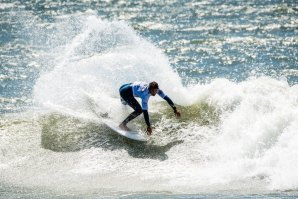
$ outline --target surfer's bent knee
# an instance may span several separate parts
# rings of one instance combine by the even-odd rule
[[[143,112],[141,108],[136,108],[135,111],[137,115],[143,114],[141,113]]]

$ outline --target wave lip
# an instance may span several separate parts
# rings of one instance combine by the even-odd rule
[[[122,84],[140,80],[149,82],[155,80],[171,95],[178,89],[182,88],[181,80],[177,74],[173,72],[169,65],[168,61],[164,54],[160,50],[144,39],[140,37],[125,23],[116,21],[110,22],[102,20],[94,16],[85,16],[85,24],[75,37],[70,37],[69,42],[61,52],[60,62],[50,71],[42,75],[38,80],[34,88],[34,98],[36,103],[45,106],[70,112],[79,112],[90,113],[87,107],[82,106],[90,99],[96,102],[97,110],[101,109],[101,112],[108,112],[118,106],[118,89]]]

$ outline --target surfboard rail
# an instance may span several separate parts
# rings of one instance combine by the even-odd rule
[[[118,123],[117,125],[114,121],[105,119],[104,121],[103,119],[103,122],[108,128],[117,133],[118,133],[118,134],[130,139],[144,142],[148,140],[143,136],[143,135],[136,131],[126,131],[119,128]]]

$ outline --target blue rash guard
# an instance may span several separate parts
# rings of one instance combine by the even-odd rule
[[[124,121],[126,123],[132,119],[134,118],[134,117],[139,111],[138,105],[136,105],[130,97],[131,94],[128,94],[131,92],[130,89],[131,88],[133,96],[133,97],[137,97],[141,98],[142,102],[142,111],[144,115],[144,118],[146,122],[147,126],[150,126],[148,111],[148,102],[151,95],[149,91],[148,84],[144,82],[135,82],[129,84],[123,85],[120,89],[120,94],[124,101],[125,100],[134,110],[135,108],[136,113],[134,113]],[[175,112],[176,108],[172,100],[161,90],[159,88],[157,94],[162,98],[166,100],[170,106],[174,109]]]
[[[134,97],[138,97],[141,98],[142,102],[142,110],[148,110],[148,102],[151,95],[149,91],[148,84],[144,82],[136,82],[132,83],[132,88]],[[158,90],[157,94],[161,97],[164,98],[166,96],[163,92],[162,90]]]
[[[131,84],[133,92],[134,97],[138,97],[142,99],[142,110],[148,110],[148,102],[151,95],[149,91],[148,84],[144,82],[135,82]],[[174,103],[172,101],[162,90],[158,89],[158,90],[157,94],[162,98],[166,100],[173,109],[175,109]]]

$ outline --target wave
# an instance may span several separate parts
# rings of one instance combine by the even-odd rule
[[[157,48],[146,40],[139,37],[128,25],[123,22],[111,22],[103,21],[93,16],[88,16],[86,19],[86,24],[75,38],[70,38],[70,42],[61,53],[62,60],[51,71],[44,74],[39,78],[34,88],[35,92],[34,97],[36,103],[56,109],[75,114],[88,115],[92,114],[85,105],[92,101],[97,103],[95,105],[98,112],[108,112],[119,109],[119,98],[118,89],[122,84],[139,80],[144,81],[158,81],[161,87],[165,89],[170,95],[183,88],[179,77],[170,67],[166,56]],[[91,55],[87,59],[84,54]]]

